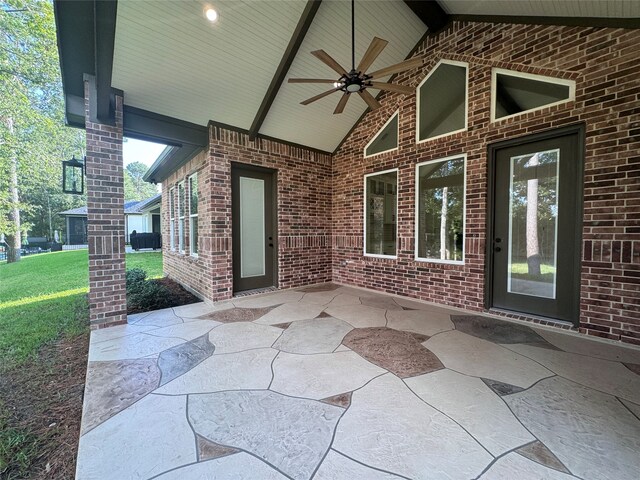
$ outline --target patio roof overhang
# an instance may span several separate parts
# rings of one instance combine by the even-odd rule
[[[316,85],[286,84],[286,77],[332,78],[332,72],[308,52],[323,48],[344,66],[351,63],[349,2],[310,0],[247,2],[220,0],[214,4],[221,14],[218,24],[209,24],[203,17],[204,2],[164,2],[87,0],[83,1],[54,0],[60,59],[68,125],[84,129],[84,79],[87,74],[94,78],[96,121],[113,124],[114,95],[124,93],[124,136],[165,143],[169,145],[148,173],[146,180],[158,182],[208,145],[208,122],[249,133],[251,138],[265,137],[326,152],[334,152],[366,112],[366,104],[352,100],[342,115],[331,115],[336,103],[327,99],[304,107],[298,102],[323,90]],[[640,28],[640,4],[631,1],[552,4],[548,2],[519,2],[442,0],[438,1],[387,0],[356,7],[356,59],[361,57],[374,35],[391,41],[371,68],[377,68],[399,62],[410,55],[427,34],[436,33],[453,20]]]

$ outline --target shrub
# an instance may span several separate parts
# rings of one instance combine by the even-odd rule
[[[142,283],[140,288],[134,291],[128,293],[127,297],[128,303],[128,310],[133,311],[140,312],[156,310],[174,306],[174,302],[170,291],[163,285],[154,280],[147,280]]]
[[[134,268],[126,271],[126,286],[127,294],[133,294],[139,292],[145,288],[145,284],[147,276],[146,272],[140,268]]]
[[[134,268],[126,271],[127,311],[128,314],[144,312],[172,307],[182,305],[199,301],[199,299],[187,291],[178,284],[172,280],[167,278],[159,279],[147,279],[147,274],[142,268]]]

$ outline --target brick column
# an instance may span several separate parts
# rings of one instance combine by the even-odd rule
[[[107,125],[90,120],[95,117],[91,111],[95,102],[91,97],[95,93],[90,79],[85,81],[86,174],[88,218],[89,274],[89,301],[90,325],[92,330],[126,323],[125,248],[124,188],[122,145],[123,132],[122,121],[122,112],[123,100],[122,96],[116,96],[115,125]]]

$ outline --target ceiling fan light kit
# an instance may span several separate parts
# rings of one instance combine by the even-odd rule
[[[332,84],[334,88],[301,102],[302,105],[307,105],[338,91],[342,90],[343,94],[333,114],[342,113],[351,93],[358,93],[372,110],[379,108],[381,104],[366,90],[370,88],[404,94],[410,94],[414,92],[413,88],[402,85],[373,81],[374,79],[405,71],[423,65],[423,57],[415,57],[370,73],[365,73],[388,44],[386,40],[374,37],[357,67],[355,65],[355,0],[352,0],[352,67],[349,72],[323,50],[312,51],[311,54],[331,68],[340,75],[339,80],[326,79],[290,78],[287,83],[327,83]]]

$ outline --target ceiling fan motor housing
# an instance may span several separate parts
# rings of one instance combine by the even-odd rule
[[[351,70],[348,74],[344,75],[339,79],[337,83],[340,90],[346,93],[355,93],[364,90],[368,86],[367,82],[370,78],[366,75],[362,75],[361,73],[354,70]]]

